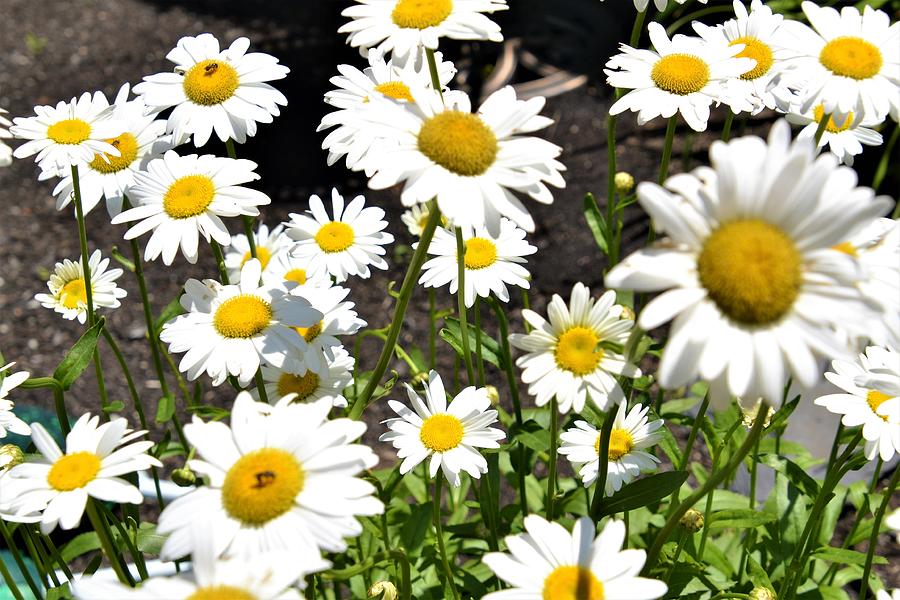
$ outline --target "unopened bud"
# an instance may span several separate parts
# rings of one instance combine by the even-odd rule
[[[615,174],[614,179],[615,188],[618,193],[624,195],[630,193],[633,189],[635,185],[634,177],[629,172],[620,171]]]
[[[24,454],[18,446],[11,444],[7,444],[0,447],[0,472],[11,468],[23,462],[24,462]]]
[[[760,409],[763,405],[762,399],[757,399],[755,403],[750,405],[738,396],[738,403],[743,414],[742,421],[745,427],[749,429],[753,427]],[[773,411],[768,411],[763,426],[768,427],[770,423]]]
[[[489,399],[492,405],[496,406],[499,402],[500,395],[498,390],[495,386],[491,385],[486,385],[485,388]]]
[[[429,379],[429,373],[424,371],[417,374],[413,377],[412,382],[415,386],[419,385],[423,386],[427,386]]]
[[[622,310],[619,316],[620,319],[625,320],[630,320],[634,321],[636,316],[634,310],[630,307],[622,305]]]
[[[172,481],[177,485],[181,487],[189,487],[195,485],[197,477],[195,473],[190,469],[186,467],[175,469],[172,473]]]
[[[395,585],[388,581],[379,581],[372,585],[367,592],[367,597],[372,598],[377,598],[381,600],[395,600],[398,596],[398,592]]]
[[[754,587],[749,594],[749,600],[776,600],[777,594],[771,589],[765,587],[759,586],[761,587]]]
[[[702,513],[695,509],[689,509],[682,517],[680,520],[680,524],[684,529],[690,533],[694,533],[700,531],[704,525],[704,517]]]

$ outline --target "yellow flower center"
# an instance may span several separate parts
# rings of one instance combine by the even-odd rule
[[[321,250],[327,253],[336,253],[344,251],[354,244],[355,235],[352,227],[345,223],[340,221],[333,221],[322,226],[316,234],[315,239]]]
[[[120,152],[120,156],[116,157],[106,153],[95,154],[94,158],[89,164],[90,168],[98,172],[105,174],[115,173],[127,168],[136,160],[138,152],[138,147],[137,140],[133,134],[126,132],[115,138],[107,139],[106,142],[112,145]]]
[[[259,526],[286,513],[294,506],[296,498],[303,488],[305,479],[305,474],[301,464],[293,455],[284,450],[276,448],[264,448],[244,455],[233,464],[226,474],[222,490],[222,504],[229,515],[246,525]]]
[[[497,250],[496,246],[492,241],[482,238],[476,237],[467,241],[465,246],[464,263],[467,269],[475,270],[486,268],[494,264],[497,258]]]
[[[858,253],[856,248],[850,241],[845,241],[831,247],[833,248],[831,249],[844,253],[853,257],[858,257]]]
[[[494,132],[477,115],[460,111],[444,111],[424,122],[418,134],[418,149],[433,162],[458,175],[465,176],[477,176],[483,174],[495,161],[498,151],[498,143]]]
[[[280,398],[290,394],[297,394],[295,401],[302,401],[308,398],[318,389],[320,380],[318,375],[309,369],[305,375],[300,376],[288,373],[283,373],[279,378],[277,385],[277,390]]]
[[[194,65],[186,74],[183,81],[183,87],[185,94],[189,100],[196,104],[207,106],[218,105],[232,97],[239,84],[239,78],[236,69],[222,59],[208,59]]]
[[[632,435],[626,430],[619,428],[615,428],[611,431],[608,456],[609,461],[618,461],[621,457],[630,453],[634,446],[634,441]],[[600,451],[600,438],[599,434],[594,444],[595,451],[599,457]]]
[[[589,569],[577,566],[560,566],[553,570],[545,579],[542,592],[542,600],[605,600],[604,586]]]
[[[579,326],[574,326],[565,331],[559,338],[555,351],[555,360],[559,367],[576,375],[581,376],[594,372],[604,355],[604,351],[598,347],[599,337],[592,329]]]
[[[257,296],[249,294],[241,294],[224,301],[216,310],[213,321],[214,326],[218,333],[226,338],[250,338],[262,332],[271,322],[273,314],[270,304]]]
[[[321,321],[309,327],[296,327],[294,328],[300,336],[304,338],[307,342],[311,342],[315,339],[322,333],[323,324]]]
[[[284,278],[285,281],[295,282],[301,285],[305,284],[307,280],[307,275],[305,269],[296,268],[292,269],[285,273]]]
[[[83,278],[79,278],[68,282],[61,289],[59,295],[61,301],[64,307],[68,309],[75,309],[87,303],[86,288],[85,283]]]
[[[256,258],[260,261],[261,269],[265,269],[271,260],[271,252],[266,247],[260,246],[256,247],[257,254]],[[249,259],[253,258],[251,253],[249,250],[243,255],[241,263],[242,267]]]
[[[891,396],[880,391],[874,390],[870,390],[867,394],[866,400],[872,411],[886,422],[888,421],[888,417],[877,413],[877,410],[880,405],[891,398]]]
[[[454,449],[461,443],[464,433],[461,421],[455,416],[448,414],[435,414],[425,420],[420,431],[420,439],[425,447],[435,452],[445,452]]]
[[[704,244],[697,263],[699,278],[708,295],[726,316],[741,324],[754,326],[770,324],[782,318],[794,304],[802,283],[802,256],[789,236],[774,225],[758,219],[745,219],[724,224],[711,234]]]
[[[441,24],[453,11],[453,0],[399,0],[391,14],[393,22],[399,27],[406,28],[424,29]]]
[[[735,56],[754,59],[757,62],[755,67],[741,75],[741,78],[745,80],[754,80],[766,74],[773,64],[774,59],[772,50],[769,45],[752,36],[742,36],[732,41],[729,45],[744,44],[744,49]]]
[[[227,585],[217,585],[199,588],[186,598],[186,600],[257,600],[257,596],[250,592],[244,589]]]
[[[841,126],[837,126],[832,116],[830,116],[826,126],[826,130],[831,133],[839,133],[850,128],[853,122],[853,113],[852,111],[847,114],[843,123]],[[814,118],[817,123],[820,123],[824,117],[824,106],[820,104],[814,108]]]
[[[68,144],[73,145],[82,143],[90,137],[91,131],[91,126],[86,122],[80,119],[64,119],[48,127],[47,134],[48,138],[59,144]]]
[[[49,472],[47,478],[48,484],[54,489],[62,492],[75,490],[83,487],[95,479],[101,467],[101,459],[91,452],[78,452],[62,456],[54,463]]]
[[[215,188],[211,178],[204,175],[190,175],[179,178],[171,185],[165,194],[163,200],[163,207],[168,216],[174,219],[185,219],[203,214],[212,202],[215,195]]]
[[[398,81],[392,81],[376,85],[374,89],[385,96],[398,100],[405,100],[409,102],[414,102],[414,99],[409,88],[405,83]]]
[[[880,72],[883,62],[882,56],[878,47],[862,38],[851,36],[843,36],[834,39],[827,43],[820,52],[819,62],[834,74],[860,80],[871,78]]]
[[[661,58],[655,64],[651,72],[651,79],[658,88],[674,94],[685,95],[698,92],[704,88],[709,81],[710,73],[709,67],[705,61],[693,55],[687,54],[672,54]]]

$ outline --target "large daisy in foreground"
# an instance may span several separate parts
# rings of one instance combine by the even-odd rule
[[[244,391],[236,398],[231,415],[231,427],[219,422],[204,422],[197,417],[183,429],[199,458],[189,461],[189,467],[206,478],[208,483],[173,501],[159,517],[158,532],[168,535],[161,552],[163,560],[177,559],[195,551],[197,532],[217,531],[215,554],[251,558],[261,552],[285,550],[301,561],[320,558],[320,551],[341,552],[347,550],[344,538],[358,536],[363,530],[356,517],[380,514],[384,506],[374,495],[375,487],[357,477],[364,469],[376,466],[378,458],[369,447],[354,443],[366,429],[365,423],[348,419],[327,420],[333,403],[326,398],[310,404],[292,402],[292,397],[285,397],[274,406],[255,401]]]
[[[506,537],[508,553],[491,552],[485,555],[483,560],[498,577],[512,586],[512,588],[487,594],[482,600],[584,599],[589,600],[653,600],[667,593],[666,583],[638,576],[646,559],[646,551],[622,549],[626,531],[623,522],[613,520],[608,522],[600,533],[594,538],[595,524],[589,517],[582,517],[575,523],[571,534],[559,524],[549,522],[537,515],[528,515],[524,521],[526,533]]]
[[[886,197],[875,197],[872,189],[856,187],[856,174],[829,154],[817,157],[810,141],[791,141],[789,125],[781,120],[772,127],[768,142],[752,136],[713,144],[710,153],[713,168],[704,167],[668,179],[665,187],[643,182],[638,188],[639,201],[652,218],[656,229],[667,236],[650,247],[632,254],[606,276],[607,286],[644,292],[665,291],[644,308],[637,323],[647,331],[674,319],[657,374],[663,388],[680,387],[699,377],[709,382],[713,401],[720,406],[732,396],[763,399],[770,405],[779,406],[789,376],[808,389],[822,377],[815,356],[846,357],[849,350],[836,338],[835,325],[854,331],[873,318],[873,310],[854,285],[859,272],[851,256],[832,250],[888,210],[893,203]]]

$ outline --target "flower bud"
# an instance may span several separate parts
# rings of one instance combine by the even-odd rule
[[[635,185],[634,177],[629,172],[620,171],[615,174],[614,179],[614,183],[617,193],[624,195],[629,194],[633,189]]]
[[[12,444],[7,444],[0,447],[0,472],[11,468],[23,462],[24,462],[24,454],[20,448]]]
[[[749,429],[752,428],[760,409],[763,405],[762,399],[757,399],[755,403],[751,405],[740,397],[738,397],[738,403],[743,414],[742,421],[745,427]],[[768,411],[766,417],[764,424],[764,427],[768,427],[770,423],[772,415],[774,411]]]
[[[195,485],[197,477],[195,473],[190,469],[186,467],[175,469],[172,473],[172,481],[180,487],[189,487]]]
[[[492,385],[486,385],[485,388],[489,399],[492,405],[496,406],[499,402],[500,397],[498,389]]]
[[[634,310],[628,306],[622,305],[622,310],[619,318],[623,320],[630,320],[634,321],[636,317]]]
[[[749,594],[749,600],[776,600],[777,594],[772,590],[768,588],[764,587],[754,587]]]
[[[689,509],[682,517],[680,520],[680,524],[684,529],[690,533],[694,533],[700,531],[704,525],[704,517],[702,513],[695,509]]]
[[[372,585],[367,592],[367,597],[372,598],[378,598],[381,600],[396,600],[398,597],[398,592],[395,585],[388,581],[379,581]]]

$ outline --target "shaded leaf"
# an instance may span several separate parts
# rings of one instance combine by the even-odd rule
[[[607,227],[604,216],[600,211],[596,204],[595,198],[592,193],[587,193],[583,200],[583,212],[589,228],[598,247],[604,255],[608,254],[607,235]]]
[[[92,327],[88,329],[67,353],[54,372],[53,377],[59,381],[64,390],[68,390],[86,368],[90,362],[97,344],[98,338],[105,322],[102,316]]]
[[[766,524],[777,520],[777,515],[771,513],[758,511],[751,509],[732,509],[726,510],[718,511],[709,516],[706,522],[708,527],[712,529],[727,528],[750,528]]]
[[[688,471],[671,471],[655,474],[633,482],[625,486],[612,496],[603,502],[601,512],[597,517],[608,515],[650,505],[668,496],[681,486],[688,477]]]

